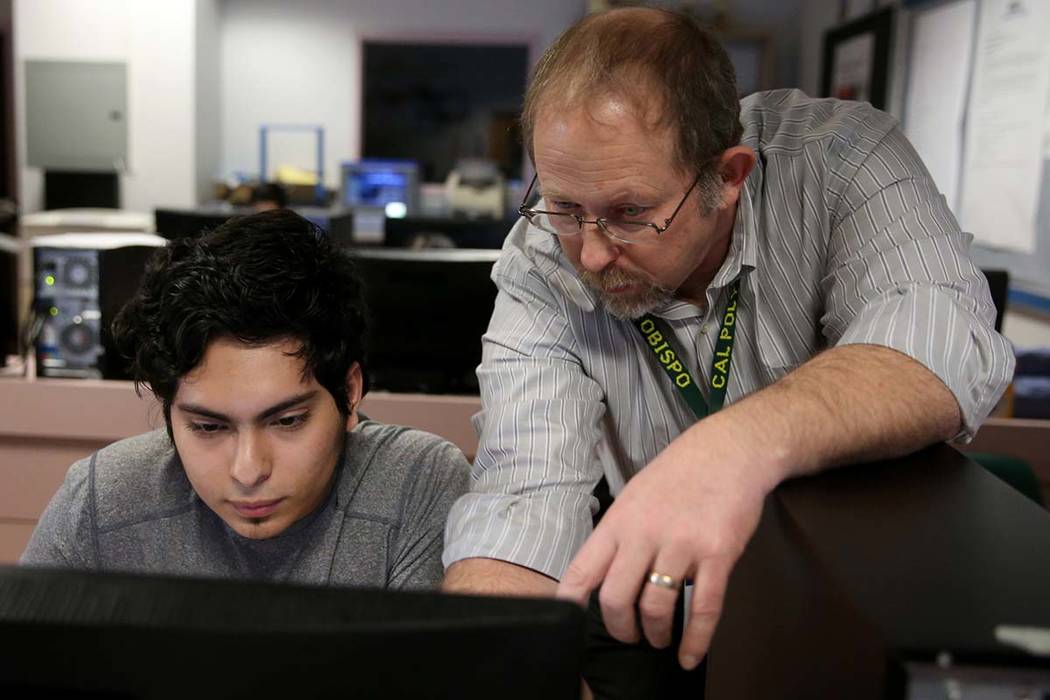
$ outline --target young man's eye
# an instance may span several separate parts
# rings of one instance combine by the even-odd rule
[[[280,428],[289,429],[294,429],[299,427],[307,420],[308,413],[302,413],[294,415],[284,416],[275,420],[274,425]]]
[[[190,421],[188,424],[189,429],[193,432],[201,435],[208,436],[217,434],[225,430],[225,426],[220,423],[208,422]]]

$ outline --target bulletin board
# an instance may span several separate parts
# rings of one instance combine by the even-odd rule
[[[963,228],[974,236],[973,257],[980,267],[1007,269],[1011,275],[1010,302],[1050,312],[1050,60],[1050,4],[1042,0],[931,0],[907,2],[907,53],[902,122],[903,129],[920,154]]]

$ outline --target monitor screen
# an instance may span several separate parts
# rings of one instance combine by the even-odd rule
[[[419,180],[418,166],[414,161],[400,160],[377,160],[369,159],[356,162],[347,162],[342,165],[343,193],[343,205],[350,207],[365,206],[382,208],[388,218],[402,218],[415,212],[417,207]]]
[[[165,209],[159,208],[154,210],[155,224],[155,229],[158,235],[170,240],[200,235],[203,231],[215,229],[234,216],[244,212],[232,211],[213,211],[186,209]]]
[[[434,242],[442,242],[455,248],[489,249],[498,249],[502,247],[506,236],[515,223],[514,219],[476,219],[445,217],[409,217],[402,219],[390,219],[385,222],[384,245],[390,247],[431,247]]]
[[[197,236],[206,231],[214,230],[234,217],[259,213],[251,208],[244,208],[217,210],[205,208],[200,210],[154,209],[155,227],[158,235],[168,239],[174,239]],[[353,237],[353,212],[306,206],[291,209],[317,226],[339,244],[351,244]]]
[[[372,323],[368,348],[368,365],[374,388],[387,391],[450,394],[478,394],[476,368],[481,359],[481,337],[486,330],[493,310],[497,290],[490,278],[492,267],[500,251],[443,249],[421,250],[373,249],[359,248],[351,251],[363,280]]]
[[[982,271],[988,282],[991,295],[996,310],[995,329],[997,332],[1001,332],[1006,305],[1008,297],[1010,282],[1010,276],[1008,271],[1003,269],[990,269],[984,268]]]
[[[504,599],[424,593],[156,577],[0,567],[0,697],[167,698],[353,698],[579,698],[585,613],[577,605],[557,600]]]

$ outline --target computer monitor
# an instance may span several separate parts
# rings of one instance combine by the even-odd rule
[[[144,699],[275,698],[501,698],[579,698],[585,613],[576,605],[563,601],[515,598],[503,599],[429,593],[317,587],[0,567],[0,697],[140,698]]]
[[[515,219],[473,219],[453,217],[408,217],[401,219],[389,219],[385,222],[384,245],[390,247],[412,247],[421,244],[426,247],[428,241],[439,240],[450,242],[455,248],[486,249],[498,249],[502,247],[505,237],[515,223]]]
[[[995,329],[997,332],[1001,332],[1007,303],[1010,283],[1009,271],[1002,269],[988,269],[986,268],[981,270],[988,281],[990,293],[996,310]]]
[[[195,210],[155,209],[155,227],[158,235],[168,239],[198,236],[203,232],[215,229],[234,217],[255,214],[256,210],[249,208],[224,210],[209,209]],[[354,233],[353,213],[345,210],[332,210],[320,207],[305,206],[292,208],[295,212],[320,228],[338,244],[347,246],[352,242]]]
[[[416,162],[407,160],[367,159],[342,163],[342,204],[348,207],[366,206],[383,208],[387,218],[402,218],[417,212],[419,193],[419,167]]]
[[[481,337],[486,330],[492,313],[497,291],[489,276],[500,251],[443,249],[426,250],[360,249],[351,250],[363,279],[372,325],[369,339],[368,360],[374,388],[391,391],[448,394],[478,394],[478,385],[475,370],[481,359]]]
[[[309,221],[322,230],[332,241],[336,246],[349,246],[354,244],[356,212],[339,209],[330,209],[318,207],[294,207],[293,211]]]
[[[221,225],[234,216],[248,212],[226,211],[215,211],[184,209],[169,209],[159,208],[154,210],[155,222],[155,229],[158,235],[171,240],[199,235],[204,231],[211,230]]]
[[[120,176],[116,171],[106,172],[60,171],[44,169],[44,209],[48,211],[71,208],[101,208],[120,209]]]

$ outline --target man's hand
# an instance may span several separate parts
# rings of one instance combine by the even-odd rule
[[[612,637],[629,644],[639,640],[638,621],[649,643],[660,649],[669,645],[679,585],[669,588],[648,581],[651,571],[671,577],[677,585],[689,578],[695,582],[688,622],[679,652],[679,661],[685,669],[693,669],[705,655],[720,614],[729,573],[758,524],[765,497],[777,482],[770,470],[740,454],[733,455],[720,448],[716,420],[700,422],[674,441],[628,484],[566,570],[557,595],[585,604],[590,592],[601,584],[599,598],[605,624]],[[635,604],[641,615],[636,621]]]
[[[756,528],[766,495],[784,479],[832,466],[903,455],[957,433],[962,417],[953,395],[935,375],[913,359],[888,348],[861,344],[829,349],[769,387],[701,421],[679,436],[628,484],[571,563],[558,589],[558,595],[584,603],[590,592],[601,585],[599,597],[607,630],[617,639],[631,643],[640,637],[634,610],[638,604],[642,631],[653,646],[668,646],[677,591],[647,582],[651,572],[669,576],[677,583],[688,577],[695,581],[689,620],[678,655],[683,667],[694,668],[707,651],[719,616],[729,574]]]

